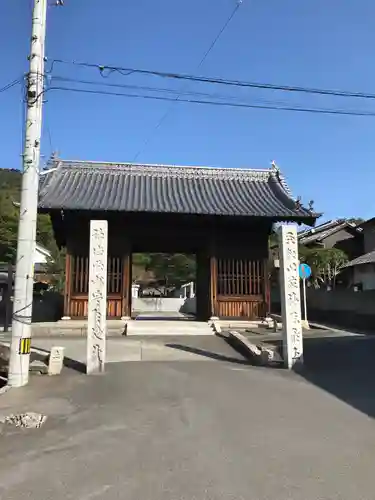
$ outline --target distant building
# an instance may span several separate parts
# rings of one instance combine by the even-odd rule
[[[34,255],[34,259],[33,261],[34,265],[42,265],[48,263],[48,262],[51,258],[51,252],[46,248],[40,244],[36,242],[36,247]]]
[[[37,242],[33,261],[34,267],[34,271],[37,277],[44,274],[46,265],[51,258],[51,252],[42,245]],[[8,278],[8,264],[4,263],[0,263],[0,287],[4,294],[4,290],[7,286]],[[15,266],[13,266],[13,273],[15,270]]]
[[[350,260],[360,256],[363,252],[364,247],[363,228],[350,221],[343,219],[339,219],[329,221],[315,227],[299,233],[299,244],[311,248],[335,248],[344,251]]]
[[[375,217],[362,223],[357,227],[362,231],[363,237],[363,251],[360,256],[353,259],[345,266],[346,272],[350,277],[350,284],[357,289],[365,291],[368,290],[375,290]]]
[[[46,265],[48,261],[51,257],[51,253],[44,246],[37,243],[35,251],[33,260],[35,276],[35,281],[38,282],[38,286],[40,286],[40,282],[45,282],[45,277]],[[0,264],[0,324],[4,324],[5,315],[6,301],[8,296],[8,266],[10,265],[6,264]],[[13,281],[14,279],[15,266],[13,266]],[[34,292],[37,288],[36,286]]]

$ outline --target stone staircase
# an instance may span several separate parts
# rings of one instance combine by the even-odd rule
[[[214,331],[207,322],[189,320],[185,321],[177,320],[158,320],[136,321],[128,321],[126,332],[127,336],[205,336],[214,335]]]
[[[214,335],[214,331],[207,322],[203,322],[191,320],[150,319],[145,321],[131,320],[126,321],[120,320],[107,320],[107,337],[120,337],[125,334],[128,336],[180,336]],[[72,320],[66,321],[62,320],[54,323],[34,323],[32,326],[32,337],[48,337],[52,336],[71,337],[86,337],[87,333],[87,320],[77,321]]]

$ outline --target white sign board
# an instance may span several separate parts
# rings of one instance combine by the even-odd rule
[[[292,368],[295,363],[303,361],[303,337],[301,315],[301,300],[299,270],[297,229],[295,225],[282,225],[279,230],[280,264],[280,284],[283,332],[283,355],[285,364],[288,369]]]
[[[106,347],[106,328],[107,292],[107,264],[108,242],[108,226],[107,221],[92,220],[90,223],[90,246],[89,269],[89,286],[88,309],[87,353],[87,374],[94,374],[104,372]]]

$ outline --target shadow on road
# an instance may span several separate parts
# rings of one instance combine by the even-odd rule
[[[317,339],[309,338],[304,340],[304,368],[299,370],[299,374],[311,383],[321,388],[350,405],[371,417],[375,417],[375,338],[365,336],[361,337],[347,336],[348,337],[322,338]]]
[[[375,417],[375,336],[347,336],[308,338],[304,337],[304,366],[295,371],[304,379],[371,417]],[[281,347],[281,340],[269,340],[265,342]],[[228,343],[234,347],[230,340],[226,339]]]
[[[180,350],[205,357],[221,361],[229,362],[244,365],[250,365],[250,362],[245,359],[236,358],[234,357],[228,356],[221,354],[185,345],[171,343],[167,343],[166,346],[167,347]]]

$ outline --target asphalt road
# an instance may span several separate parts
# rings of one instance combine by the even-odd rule
[[[112,500],[116,499],[137,500],[276,500],[369,500],[374,498],[375,424],[372,415],[375,399],[373,372],[366,385],[357,386],[361,362],[350,378],[344,376],[345,370],[320,371],[320,379],[313,379],[313,369],[302,375],[248,366],[237,355],[227,362],[219,355],[210,363],[197,361],[112,363],[105,376],[89,377],[67,370],[61,378],[35,377],[28,388],[10,391],[0,397],[0,412],[32,410],[45,412],[49,417],[45,426],[38,430],[4,430],[0,437],[0,499],[9,500],[37,499],[42,500]],[[342,379],[351,395],[345,402],[342,394],[334,392]],[[332,384],[322,389],[324,376]],[[368,350],[363,342],[361,349]]]

